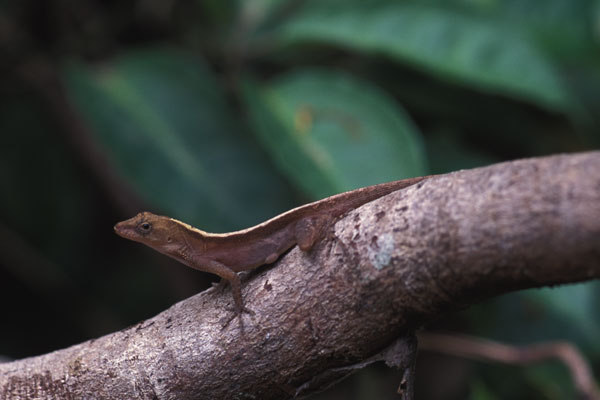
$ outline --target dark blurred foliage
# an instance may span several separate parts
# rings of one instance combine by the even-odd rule
[[[600,141],[600,3],[596,0],[301,1],[287,0],[125,0],[1,0],[0,5],[0,290],[3,318],[0,354],[15,358],[36,355],[117,330],[144,319],[205,288],[213,278],[187,269],[146,248],[115,237],[111,225],[143,209],[168,214],[212,232],[243,228],[299,204],[337,192],[379,182],[479,166],[510,159],[598,148]],[[574,341],[597,367],[600,359],[597,283],[515,293],[443,318],[434,328],[469,333],[522,345],[555,338]],[[572,399],[572,386],[564,369],[553,364],[527,368],[477,364],[426,353],[419,358],[418,399]],[[322,395],[322,399],[393,399],[399,373],[375,365]]]

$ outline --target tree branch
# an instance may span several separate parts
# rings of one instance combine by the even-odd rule
[[[282,399],[320,389],[340,377],[336,374],[325,374],[366,360],[412,330],[442,314],[509,291],[599,278],[600,274],[600,152],[515,161],[436,177],[368,204],[352,212],[336,224],[333,235],[306,254],[295,247],[272,268],[264,268],[242,288],[246,303],[257,315],[245,317],[245,333],[242,338],[237,323],[222,329],[222,322],[229,314],[231,294],[208,290],[176,304],[155,317],[118,332],[42,356],[0,364],[0,398],[90,398],[121,399],[125,398],[196,399],[245,398]],[[315,376],[325,377],[312,386]]]
[[[590,368],[579,350],[569,342],[556,341],[523,346],[513,346],[489,340],[461,335],[455,335],[425,332],[418,335],[420,350],[437,352],[475,360],[498,362],[509,364],[516,364],[525,365],[538,363],[550,360],[558,360],[568,368],[574,382],[574,386],[579,394],[581,400],[600,400],[600,392],[595,382]]]

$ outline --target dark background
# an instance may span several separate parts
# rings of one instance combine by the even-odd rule
[[[548,0],[356,1],[78,0],[0,0],[0,299],[2,320],[0,354],[14,359],[40,354],[118,330],[149,317],[208,286],[214,277],[192,271],[142,246],[119,238],[112,231],[113,224],[145,209],[172,216],[211,232],[244,228],[294,206],[338,192],[380,182],[485,165],[511,159],[593,149],[600,145],[600,4],[596,1]],[[440,320],[433,328],[522,344],[559,338],[574,341],[598,369],[600,356],[597,283],[514,293]],[[553,364],[524,368],[473,363],[425,353],[419,360],[418,399],[561,399],[574,397],[565,368]],[[394,398],[399,373],[375,365],[321,396],[325,399]]]

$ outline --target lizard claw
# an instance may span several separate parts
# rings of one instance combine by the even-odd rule
[[[230,321],[237,316],[240,316],[244,313],[251,315],[255,315],[255,311],[244,306],[239,310],[234,307],[226,307],[226,310],[233,313],[233,316],[228,320]]]
[[[244,333],[243,314],[246,313],[252,315],[250,316],[256,315],[254,311],[246,307],[242,307],[241,312],[236,309],[227,307],[227,311],[232,313],[231,317],[222,320],[222,326],[221,330],[224,330],[236,317],[238,318],[241,332]]]

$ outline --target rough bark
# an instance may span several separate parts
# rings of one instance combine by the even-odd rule
[[[270,268],[264,268],[242,287],[247,306],[255,311],[255,316],[244,315],[245,329],[243,337],[236,322],[221,329],[230,312],[231,294],[208,290],[176,304],[155,317],[118,332],[42,356],[0,364],[0,398],[105,399],[226,399],[245,398],[280,399],[292,397],[298,388],[317,390],[340,376],[326,373],[368,359],[408,332],[439,315],[506,292],[598,278],[600,274],[600,151],[515,161],[436,177],[368,204],[352,212],[336,224],[331,237],[306,254],[295,248]]]

